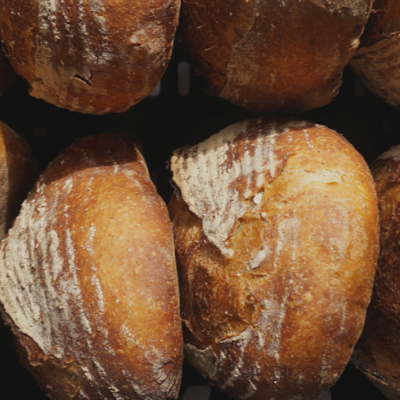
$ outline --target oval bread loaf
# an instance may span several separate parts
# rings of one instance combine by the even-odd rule
[[[177,27],[180,4],[178,0],[137,1],[127,0],[56,1],[50,0],[5,0],[0,3],[0,33],[6,52],[15,71],[27,81],[31,87],[31,95],[63,108],[84,113],[101,114],[124,111],[150,94],[162,76],[170,59],[175,31]]]
[[[200,144],[176,150],[171,160],[174,183],[177,189],[170,202],[169,208],[173,224],[181,292],[181,314],[184,324],[185,356],[209,381],[235,399],[252,399],[307,400],[316,399],[337,380],[347,363],[364,324],[366,309],[370,299],[378,252],[378,214],[376,194],[369,169],[362,157],[343,137],[323,126],[290,119],[263,119],[259,118],[232,125]]]
[[[400,110],[400,2],[397,0],[375,0],[373,7],[373,11],[368,22],[364,33],[361,38],[361,45],[350,62],[352,68],[367,87],[384,101]]]
[[[0,122],[0,240],[4,237],[19,212],[21,205],[39,174],[37,162],[25,140],[3,122]]]
[[[399,373],[400,365],[400,277],[399,273],[400,255],[399,251],[400,213],[400,146],[395,146],[383,154],[372,164],[371,168],[376,185],[379,203],[381,232],[380,237],[381,246],[372,299],[367,314],[365,328],[361,337],[355,348],[352,358],[353,363],[367,375],[386,396],[389,400],[400,400],[400,377]]]
[[[136,149],[131,135],[101,135],[77,140],[58,157],[45,171],[30,194],[8,235],[2,243],[0,255],[0,300],[5,321],[12,327],[22,361],[49,397],[56,400],[84,399],[100,400],[157,400],[176,399],[180,384],[182,359],[183,355],[177,278],[171,225],[166,206],[157,193],[149,177],[143,157]]]
[[[205,77],[208,91],[256,114],[297,113],[326,105],[336,96],[341,82],[342,71],[358,46],[360,37],[372,5],[372,0],[335,0],[331,1],[299,0],[218,0],[211,2],[183,1],[181,15],[180,34],[190,53],[193,66],[197,73]]]

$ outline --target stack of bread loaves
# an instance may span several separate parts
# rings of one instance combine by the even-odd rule
[[[180,33],[196,72],[206,77],[209,92],[233,103],[221,102],[259,116],[233,124],[196,145],[177,148],[170,160],[174,193],[167,207],[151,181],[145,160],[132,134],[107,134],[81,137],[63,150],[35,182],[39,171],[25,144],[6,126],[1,123],[0,176],[4,192],[0,197],[0,258],[0,314],[13,333],[20,358],[48,397],[57,400],[177,400],[181,383],[183,355],[212,384],[234,400],[316,400],[337,381],[346,366],[361,335],[372,291],[379,250],[379,210],[375,184],[365,160],[345,138],[327,127],[289,116],[324,106],[336,96],[344,69],[356,51],[374,0],[183,0]],[[171,56],[181,5],[179,0],[0,0],[0,34],[2,45],[14,71],[28,82],[32,96],[62,108],[86,114],[122,113],[149,95],[165,72]],[[357,365],[395,395],[388,398],[399,399],[397,333],[380,310],[382,304],[397,318],[397,306],[390,306],[398,287],[393,247],[381,254],[381,266],[387,260],[392,267],[378,275],[374,302],[366,332],[353,357]],[[397,78],[386,80],[387,69],[360,66],[372,53],[398,61],[394,55],[400,31],[400,0],[376,0],[373,14],[352,65],[369,82],[367,71],[372,70],[383,93],[396,105]],[[400,153],[388,152],[375,167],[378,187],[384,201],[394,200],[400,168]],[[381,200],[384,226],[382,234],[396,250],[397,199],[391,206]],[[381,295],[389,280],[394,286],[387,294]],[[0,96],[3,66],[0,52]],[[155,106],[148,115],[161,115]],[[104,117],[83,116],[102,122]]]
[[[20,357],[49,397],[56,400],[85,399],[163,400],[176,399],[180,385],[182,356],[182,342],[177,281],[171,225],[165,204],[158,195],[149,177],[143,157],[137,149],[130,135],[103,135],[77,140],[59,156],[43,173],[25,202],[8,235],[2,242],[0,254],[0,299],[3,316],[14,332]]]
[[[337,380],[347,363],[364,324],[366,309],[370,299],[378,252],[378,212],[376,194],[371,174],[363,158],[343,137],[323,126],[291,119],[273,119],[259,118],[232,125],[197,145],[176,150],[171,160],[171,168],[176,189],[169,206],[174,232],[181,293],[182,314],[185,330],[185,356],[207,379],[235,400],[244,399],[315,400]]]

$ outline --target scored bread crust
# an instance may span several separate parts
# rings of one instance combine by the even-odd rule
[[[171,159],[171,169],[176,190],[168,206],[173,224],[181,294],[181,314],[184,324],[185,356],[209,381],[235,399],[287,399],[308,400],[317,398],[337,380],[346,365],[363,326],[366,308],[370,300],[378,250],[378,214],[376,194],[370,172],[363,158],[344,138],[325,127],[311,123],[287,119],[259,119],[244,121],[229,127],[196,146],[177,149]]]
[[[399,264],[400,200],[400,146],[395,146],[380,156],[371,166],[372,173],[375,180],[379,203],[381,232],[380,237],[381,246],[372,299],[367,314],[365,328],[352,357],[353,363],[366,374],[371,381],[391,400],[400,400],[400,380],[398,372],[400,365],[400,315],[399,306],[400,302],[399,289],[400,285]]]
[[[190,54],[193,66],[197,73],[205,77],[208,91],[256,114],[270,114],[279,113],[292,114],[323,106],[330,102],[337,94],[343,70],[359,44],[359,39],[371,8],[372,0],[337,0],[331,1],[299,0],[222,0],[210,2],[200,2],[184,0],[182,4],[180,34]]]
[[[350,61],[350,65],[355,72],[370,91],[374,93],[384,101],[394,107],[400,110],[400,2],[397,0],[378,0],[374,2],[373,8],[364,33],[361,38],[361,45],[354,56]]]
[[[183,352],[181,326],[179,315],[179,295],[171,225],[166,206],[157,193],[149,177],[143,157],[135,147],[132,135],[113,135],[88,137],[77,140],[52,163],[41,176],[28,198],[8,235],[2,243],[0,255],[0,300],[5,321],[12,327],[22,361],[49,397],[55,399],[164,400],[177,398],[180,384]]]
[[[15,71],[27,81],[31,87],[30,94],[57,106],[84,113],[99,114],[125,111],[149,95],[163,75],[171,56],[174,35],[177,27],[180,4],[178,0],[133,1],[129,0],[98,0],[69,2],[61,0],[5,0],[0,3],[0,33],[6,52]]]

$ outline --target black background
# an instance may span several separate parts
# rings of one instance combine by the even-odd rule
[[[172,191],[169,181],[171,177],[165,166],[174,149],[187,144],[195,144],[233,123],[253,116],[223,99],[211,96],[202,91],[203,80],[191,71],[189,95],[181,97],[178,92],[178,65],[188,57],[182,44],[177,39],[170,65],[161,81],[161,89],[159,96],[150,96],[124,113],[101,116],[86,115],[60,109],[29,96],[26,83],[21,79],[0,99],[0,119],[26,138],[32,149],[42,170],[55,158],[57,154],[77,137],[98,134],[104,132],[134,132],[142,143],[148,166],[160,194],[167,203]],[[336,99],[325,107],[304,113],[300,118],[323,124],[345,136],[369,163],[393,145],[400,143],[400,112],[379,100],[376,96],[363,87],[350,69],[346,67],[343,77],[343,84]],[[0,400],[43,400],[47,399],[30,376],[19,363],[12,344],[12,336],[7,327],[0,324]],[[333,400],[385,400],[384,396],[350,363],[331,391]],[[188,386],[206,384],[203,378],[195,372],[193,368],[185,363],[180,399]],[[223,400],[228,398],[214,388],[211,393],[211,400]]]

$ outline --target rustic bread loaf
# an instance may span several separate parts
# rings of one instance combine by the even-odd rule
[[[383,100],[396,108],[400,109],[400,2],[397,0],[376,0],[373,6],[373,10],[369,19],[364,33],[361,38],[361,44],[355,55],[350,62],[352,68],[360,78],[369,90],[373,92]]]
[[[177,27],[180,4],[178,0],[160,0],[155,2],[124,0],[71,1],[33,0],[5,0],[0,3],[0,34],[7,54],[15,71],[31,85],[31,95],[63,108],[84,113],[101,114],[124,111],[150,94],[162,76],[170,59],[174,35]]]
[[[0,96],[2,96],[14,83],[17,79],[17,76],[12,69],[10,64],[8,60],[0,47]]]
[[[20,213],[1,246],[0,259],[0,300],[5,321],[12,327],[23,362],[49,397],[56,400],[84,399],[153,400],[176,399],[179,389],[183,354],[177,278],[171,225],[166,206],[157,193],[150,179],[142,156],[136,149],[131,135],[100,135],[77,140],[48,167],[25,202]]]
[[[211,2],[184,1],[182,5],[182,22],[180,26],[180,34],[190,53],[194,69],[206,79],[208,91],[256,114],[297,113],[326,105],[336,96],[341,82],[342,71],[359,44],[359,39],[371,8],[372,0],[338,0],[328,1],[302,0],[269,0],[265,1],[245,0],[218,0]]]
[[[400,257],[399,247],[400,217],[400,146],[396,146],[383,154],[373,163],[371,167],[377,190],[379,203],[381,232],[380,237],[381,246],[372,299],[367,314],[365,328],[352,356],[353,363],[359,368],[378,386],[388,399],[400,400],[400,289],[399,261]]]
[[[0,239],[2,239],[10,227],[14,219],[18,215],[21,205],[39,174],[39,170],[35,159],[26,141],[5,124],[0,121]]]
[[[184,147],[175,151],[170,163],[176,191],[168,205],[173,224],[181,294],[181,315],[184,323],[185,356],[209,381],[235,399],[252,399],[307,400],[316,399],[339,379],[363,327],[366,309],[370,299],[378,252],[378,212],[376,194],[370,172],[363,158],[343,137],[323,126],[297,120],[261,118],[234,124],[195,147]]]

